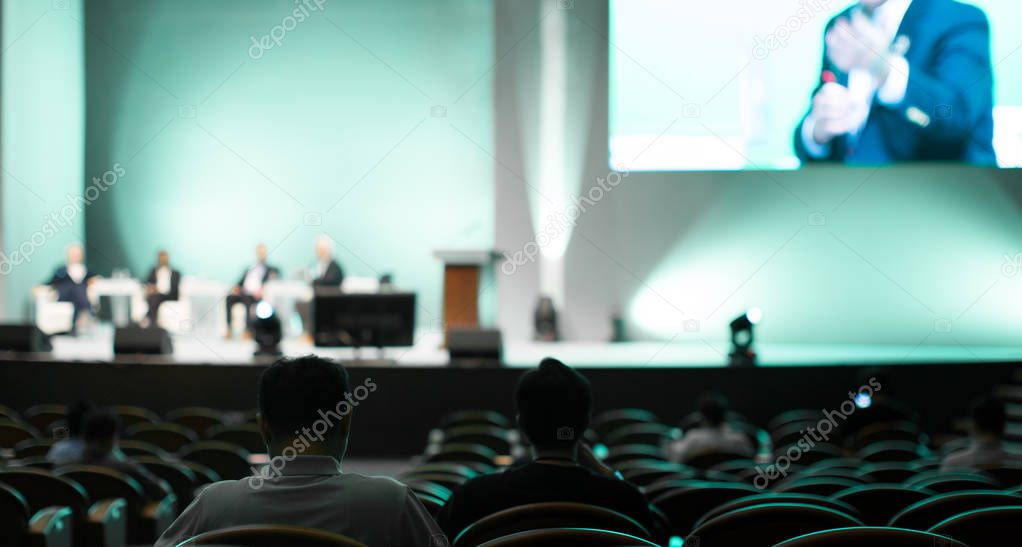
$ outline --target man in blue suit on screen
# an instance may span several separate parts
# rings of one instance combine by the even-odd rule
[[[902,161],[957,161],[979,165],[997,165],[993,144],[993,71],[991,63],[989,25],[986,16],[979,8],[953,0],[861,0],[827,23],[821,80],[813,95],[811,108],[795,131],[795,150],[802,162],[829,161],[853,164],[883,164]]]

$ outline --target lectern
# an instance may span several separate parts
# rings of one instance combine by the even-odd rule
[[[493,250],[437,250],[433,255],[444,263],[444,293],[443,300],[445,341],[448,328],[479,328],[479,311],[478,307],[480,276],[483,267],[492,263],[500,255]]]

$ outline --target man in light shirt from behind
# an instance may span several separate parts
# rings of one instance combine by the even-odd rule
[[[971,443],[969,447],[952,453],[945,457],[942,465],[943,469],[969,467],[995,467],[1007,464],[1022,465],[1022,454],[1008,451],[1002,442],[1006,427],[1006,411],[1004,403],[997,399],[990,397],[980,401],[972,407],[972,428]]]
[[[745,454],[751,458],[754,454],[754,448],[748,439],[741,433],[730,428],[726,421],[728,406],[727,401],[719,394],[708,394],[701,397],[699,403],[699,412],[701,416],[701,422],[699,426],[685,432],[682,438],[669,444],[667,448],[670,461],[684,463],[700,455],[718,452]]]
[[[448,545],[446,539],[432,518],[408,487],[392,479],[342,472],[341,464],[347,448],[352,412],[362,398],[371,397],[377,386],[369,379],[353,390],[349,389],[348,374],[342,366],[323,358],[308,356],[295,359],[282,359],[263,372],[259,387],[259,426],[271,457],[269,466],[257,474],[242,480],[217,482],[206,488],[157,541],[156,547],[172,547],[189,538],[207,531],[245,525],[270,524],[301,526],[343,535],[374,547],[442,547]]]

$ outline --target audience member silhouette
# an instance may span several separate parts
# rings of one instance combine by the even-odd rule
[[[738,453],[753,457],[755,449],[747,437],[729,426],[726,419],[729,409],[729,403],[724,397],[716,393],[709,393],[702,396],[698,402],[700,421],[698,426],[685,432],[681,438],[668,445],[668,456],[671,461],[684,463],[697,456],[717,452]]]
[[[971,411],[972,419],[971,443],[969,447],[952,453],[945,457],[942,464],[943,468],[997,466],[1007,463],[1022,464],[1022,454],[1013,453],[1006,450],[1003,444],[1003,438],[1006,426],[1006,410],[1003,402],[993,397],[986,397],[974,404]]]

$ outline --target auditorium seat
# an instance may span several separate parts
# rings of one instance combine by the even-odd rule
[[[14,446],[14,453],[16,458],[24,458],[40,456],[46,456],[55,441],[50,438],[34,438],[23,440]]]
[[[22,414],[23,420],[31,425],[41,432],[48,433],[52,433],[52,428],[55,424],[63,422],[65,418],[66,406],[61,404],[48,404],[42,404],[34,405],[26,409]]]
[[[457,463],[439,462],[434,463],[426,463],[415,466],[411,471],[417,472],[440,473],[453,475],[469,479],[479,475],[478,471],[469,466]]]
[[[445,501],[439,498],[427,494],[416,492],[416,497],[427,511],[434,519],[438,516],[444,505]]]
[[[23,422],[6,419],[0,419],[0,448],[8,449],[12,449],[19,443],[26,440],[39,437],[38,431],[30,425]]]
[[[916,503],[907,507],[893,517],[888,524],[889,526],[919,530],[927,530],[944,520],[967,511],[991,507],[1017,505],[1022,504],[1022,496],[1006,492],[990,490],[983,491],[970,491],[941,494]]]
[[[805,494],[771,493],[773,492],[747,496],[720,505],[712,509],[702,516],[695,524],[696,528],[705,522],[719,516],[735,510],[753,506],[775,503],[791,503],[816,506],[835,510],[854,517],[859,517],[858,509],[842,501],[836,501],[824,496]]]
[[[615,466],[616,470],[620,472],[625,479],[639,486],[647,486],[665,478],[671,478],[679,480],[696,478],[697,471],[678,464],[656,460],[631,460]]]
[[[191,470],[195,475],[195,486],[196,488],[223,480],[218,473],[209,467],[200,463],[186,460],[182,460],[177,462]]]
[[[1022,464],[1016,463],[1012,464],[1006,463],[1001,465],[987,466],[981,466],[980,469],[1000,484],[1003,488],[1013,488],[1018,486],[1022,486]]]
[[[797,478],[835,478],[849,480],[859,484],[863,484],[869,481],[860,477],[858,470],[854,469],[849,469],[841,467],[810,467],[797,473]]]
[[[154,423],[144,422],[126,428],[123,438],[131,440],[144,442],[154,445],[167,452],[173,453],[187,445],[199,440],[199,436],[190,429],[175,423]]]
[[[954,538],[967,544],[971,547],[1003,547],[1009,545],[1019,545],[1022,532],[1022,504],[1016,505],[985,508],[966,512],[947,519],[929,529],[928,532]]]
[[[472,444],[485,447],[499,455],[507,455],[512,453],[512,442],[507,430],[490,425],[461,425],[443,430],[443,444]]]
[[[837,469],[858,470],[867,464],[858,458],[846,457],[834,457],[821,460],[807,466],[806,470],[809,471],[827,469]]]
[[[705,522],[693,530],[686,539],[686,544],[694,544],[700,547],[770,547],[779,542],[813,532],[853,526],[862,526],[861,522],[851,516],[835,510],[812,505],[789,503],[773,503],[742,508],[718,516]]]
[[[178,424],[193,431],[197,435],[202,437],[206,431],[217,425],[224,425],[225,421],[222,412],[208,407],[193,406],[174,409],[166,413],[165,417],[166,421]]]
[[[461,426],[476,425],[482,425],[495,427],[505,429],[510,429],[514,426],[503,414],[490,410],[462,410],[449,413],[441,418],[438,425],[438,429],[445,430]]]
[[[498,538],[525,531],[553,528],[588,528],[615,531],[650,540],[649,532],[639,523],[627,516],[612,510],[587,504],[560,502],[549,502],[524,505],[503,510],[484,517],[462,530],[453,541],[453,547],[474,547]]]
[[[630,425],[650,423],[659,423],[659,418],[654,414],[645,409],[633,408],[623,408],[610,410],[598,413],[592,418],[590,426],[601,440],[605,440],[610,433],[615,430]]]
[[[676,438],[680,438],[680,430],[658,423],[651,422],[627,425],[617,428],[608,433],[605,442],[608,446],[639,444],[659,447],[666,441]]]
[[[882,462],[910,462],[926,456],[927,454],[922,446],[916,443],[905,441],[881,441],[864,446],[856,452],[856,456],[867,462],[877,463]]]
[[[210,440],[226,442],[239,446],[252,453],[261,454],[265,454],[267,450],[265,442],[259,429],[255,424],[233,424],[229,425],[215,425],[205,432],[205,437]]]
[[[28,504],[17,490],[4,484],[0,484],[0,537],[4,538],[4,544],[13,547],[29,546],[28,533],[28,526],[30,515]]]
[[[652,504],[664,513],[670,523],[673,535],[683,536],[689,533],[698,519],[715,507],[737,499],[762,492],[754,487],[743,483],[726,483],[692,480],[688,481],[679,481],[671,485],[663,492],[647,493],[647,497],[651,499]]]
[[[934,476],[919,480],[912,480],[909,484],[915,488],[923,488],[935,491],[939,493],[944,493],[958,491],[992,489],[1000,489],[1001,485],[991,478],[976,474],[972,475],[957,473],[953,473],[942,476]]]
[[[117,415],[123,428],[127,428],[142,423],[158,423],[162,421],[157,413],[143,407],[128,405],[115,405],[108,408],[110,411]]]
[[[437,448],[435,452],[427,455],[425,461],[428,463],[443,462],[464,463],[479,463],[494,467],[497,454],[488,448],[473,444],[456,443],[442,445]]]
[[[178,456],[185,460],[197,462],[208,467],[213,470],[224,480],[236,480],[252,475],[252,467],[249,462],[249,453],[242,448],[232,444],[219,441],[199,441],[183,448],[178,452]]]
[[[749,459],[749,454],[741,452],[721,451],[711,451],[699,454],[689,458],[684,463],[688,466],[697,469],[708,469],[722,463],[734,461],[744,461]],[[657,447],[658,452],[660,447]]]
[[[852,487],[832,494],[831,498],[837,501],[848,503],[856,508],[860,518],[867,526],[884,526],[900,511],[914,504],[938,494],[931,490],[911,488],[900,484],[884,483],[877,483]]]
[[[400,475],[399,479],[403,482],[427,482],[442,486],[452,491],[469,479],[464,478],[464,477],[443,473],[415,471],[413,470]]]
[[[450,497],[452,493],[451,489],[445,486],[425,480],[417,480],[412,479],[403,481],[410,490],[417,495],[425,495],[433,497],[446,502]]]
[[[775,460],[782,457],[786,458],[801,465],[810,466],[829,459],[842,458],[844,454],[842,449],[836,445],[825,443],[817,443],[808,451],[804,451],[796,445],[775,445],[774,456]],[[789,456],[789,450],[793,454],[798,454],[797,458]]]
[[[784,493],[792,493],[811,494],[825,496],[830,496],[839,491],[861,485],[861,482],[845,478],[833,477],[818,477],[810,476],[808,477],[796,477],[777,486],[774,491]]]
[[[273,525],[257,525],[241,526],[206,532],[182,542],[178,547],[188,547],[198,545],[257,547],[368,547],[362,543],[344,536],[314,529],[275,524]]]
[[[91,499],[125,499],[127,511],[127,535],[129,543],[152,543],[171,523],[175,517],[175,499],[172,494],[159,501],[147,500],[139,483],[129,476],[105,467],[82,465],[62,466],[54,471],[55,475],[73,480],[81,485],[86,491]]]
[[[170,454],[166,451],[155,445],[150,443],[131,439],[118,440],[118,446],[122,453],[130,457],[137,456],[151,456],[165,459],[170,458]]]
[[[184,463],[147,456],[139,456],[132,459],[160,479],[166,481],[175,495],[178,509],[182,510],[190,504],[193,499],[195,490],[199,485],[196,473]]]
[[[657,547],[654,543],[626,534],[611,531],[580,528],[553,528],[549,529],[527,531],[509,535],[483,543],[478,547],[548,547],[552,546],[563,547]]]
[[[869,482],[882,483],[902,483],[908,481],[916,475],[916,471],[911,468],[909,462],[881,462],[883,463],[870,464],[861,468],[856,471],[857,476]]]
[[[800,429],[811,425],[815,425],[824,419],[823,413],[817,409],[792,409],[781,413],[771,418],[767,423],[767,429],[772,432],[791,424],[800,424]]]
[[[628,445],[622,445],[609,448],[606,456],[603,461],[612,467],[633,460],[657,460],[666,461],[665,455],[660,447],[656,447],[639,444],[632,444]]]
[[[749,469],[754,471],[753,476],[755,475],[757,462],[751,459],[743,458],[733,459],[716,464],[709,468],[707,471],[723,473],[733,475],[743,480],[743,482],[749,482],[743,477]]]
[[[909,421],[900,420],[873,423],[865,426],[855,434],[851,448],[856,451],[875,443],[889,441],[900,441],[915,445],[926,442],[926,438],[921,433],[918,425]]]
[[[812,533],[791,539],[777,544],[773,547],[971,547],[947,537],[920,531],[885,527],[856,527],[831,530]]]
[[[787,446],[794,445],[799,441],[803,439],[811,439],[806,432],[806,426],[801,421],[784,425],[770,432],[770,437],[774,446]]]
[[[17,421],[20,421],[21,419],[20,413],[12,408],[2,404],[0,404],[0,419],[5,419]]]
[[[59,506],[68,508],[74,543],[77,547],[94,546],[112,547],[123,545],[126,539],[126,500],[119,498],[101,499],[91,498],[83,487],[72,479],[56,476],[48,472],[35,469],[19,468],[0,471],[0,484],[5,484],[14,488],[23,495],[31,512],[36,513],[48,507]]]

